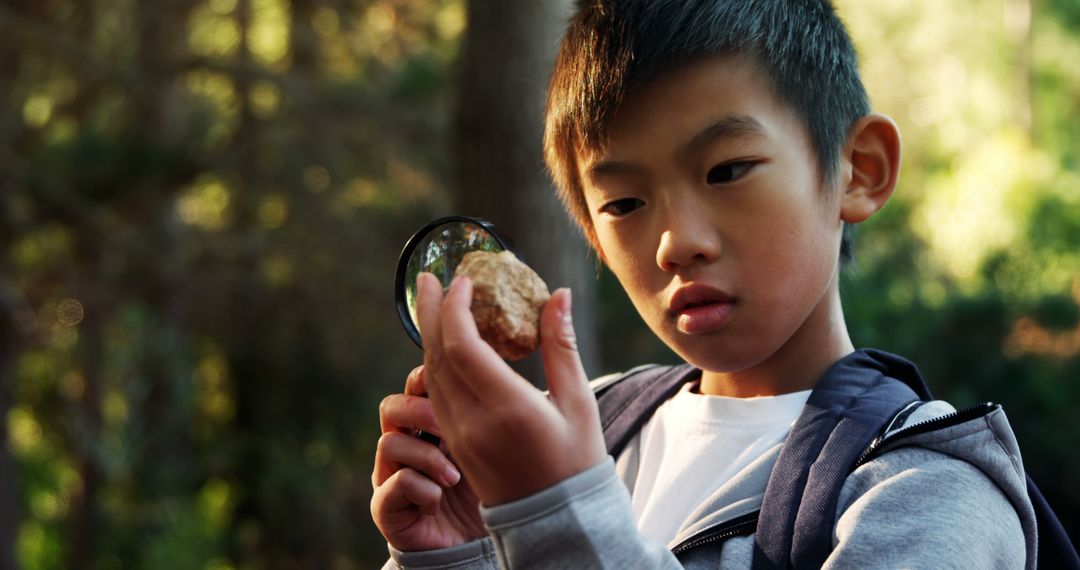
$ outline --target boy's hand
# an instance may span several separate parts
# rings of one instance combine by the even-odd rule
[[[374,488],[371,509],[374,521],[382,534],[393,547],[403,551],[428,550],[464,544],[487,534],[479,513],[478,498],[456,468],[440,448],[414,436],[416,429],[441,436],[430,401],[425,396],[423,366],[413,370],[407,378],[405,392],[387,397],[380,406],[381,437],[378,444],[372,481]]]
[[[479,335],[471,312],[472,284],[467,278],[455,279],[444,299],[441,284],[429,273],[418,277],[418,313],[425,350],[425,381],[446,445],[484,505],[494,506],[525,497],[599,464],[607,456],[596,403],[579,359],[570,314],[570,290],[556,290],[541,315],[541,351],[551,396],[547,396],[513,371]]]

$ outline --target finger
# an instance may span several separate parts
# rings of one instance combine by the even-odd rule
[[[465,277],[454,279],[443,303],[442,334],[444,358],[458,373],[455,377],[480,400],[504,402],[509,398],[521,398],[522,388],[532,388],[525,379],[520,378],[489,344],[481,338],[470,308],[473,289],[471,280]]]
[[[443,372],[443,366],[441,328],[441,315],[443,298],[442,285],[434,275],[424,272],[417,276],[417,313],[424,345],[424,384],[435,408],[436,416],[442,416],[452,423],[452,417],[442,387],[438,385],[438,378]]]
[[[434,407],[436,415],[442,425],[451,426],[456,425],[454,418],[475,409],[476,399],[467,386],[463,385],[455,368],[448,363],[445,354],[445,343],[442,332],[442,324],[445,301],[441,284],[432,274],[421,274],[418,278],[418,313],[423,331],[425,348],[424,383]]]
[[[443,487],[453,487],[461,478],[460,473],[442,452],[436,447],[405,434],[397,432],[388,432],[381,436],[376,450],[375,465],[372,477],[372,484],[377,487],[403,468],[410,468],[416,470]]]
[[[423,377],[424,366],[420,365],[412,370],[407,377],[404,392],[405,394],[410,395],[422,396],[426,395],[426,390]]]
[[[411,395],[426,396],[426,390],[423,384],[423,364],[412,370],[407,377],[404,392],[407,395]],[[417,428],[413,435],[438,447],[441,442],[441,437],[421,428]]]
[[[578,352],[572,320],[571,290],[564,288],[556,291],[546,305],[541,315],[540,330],[541,338],[540,349],[551,398],[567,418],[589,417],[595,408],[595,399],[588,385],[588,381]]]
[[[413,433],[417,430],[422,430],[441,437],[443,433],[439,427],[431,401],[424,397],[401,394],[390,394],[380,403],[379,410],[381,429],[382,433],[393,432]]]
[[[433,514],[438,510],[442,497],[442,488],[430,479],[409,467],[396,472],[381,485],[375,488],[372,501],[372,512],[376,520],[381,520],[401,511],[417,508],[427,514]]]
[[[426,389],[423,383],[423,373],[424,367],[422,365],[413,369],[407,377],[404,393],[407,395],[427,396]],[[441,445],[441,435],[437,435],[430,430],[426,430],[422,428],[416,428],[414,435],[422,440],[427,442],[437,447]]]
[[[417,276],[417,315],[424,345],[425,365],[428,369],[437,368],[441,360],[442,343],[441,338],[441,310],[443,299],[443,293],[441,284],[435,276],[424,271]]]

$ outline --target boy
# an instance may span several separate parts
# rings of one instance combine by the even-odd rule
[[[613,460],[607,459],[597,406],[574,349],[569,290],[555,291],[541,318],[541,349],[551,396],[535,391],[479,339],[469,311],[471,283],[458,279],[447,293],[427,274],[419,279],[419,317],[426,348],[424,365],[409,375],[404,394],[387,397],[380,410],[384,434],[377,451],[372,512],[392,551],[387,567],[491,568],[502,567],[580,568],[741,567],[788,564],[769,557],[758,535],[775,521],[746,518],[763,509],[781,451],[804,406],[832,371],[866,356],[855,352],[844,324],[837,283],[841,258],[851,255],[844,225],[861,222],[883,207],[896,186],[900,157],[900,137],[891,119],[870,112],[847,33],[826,0],[719,0],[688,2],[595,0],[578,4],[553,73],[547,113],[546,156],[565,205],[651,329],[693,368]],[[874,456],[849,474],[824,520],[833,527],[823,565],[831,567],[1034,567],[1034,521],[1014,440],[999,410],[975,421],[936,431]],[[891,430],[952,412],[944,402],[930,402],[895,416]],[[408,434],[417,429],[435,433],[446,443],[440,449]]]

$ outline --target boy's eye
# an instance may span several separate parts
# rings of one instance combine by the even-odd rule
[[[734,162],[715,166],[708,171],[706,177],[706,182],[710,185],[730,183],[740,178],[747,173],[754,164],[750,162]]]
[[[635,198],[627,198],[611,202],[601,207],[600,211],[616,217],[620,217],[628,214],[645,204],[642,200]]]

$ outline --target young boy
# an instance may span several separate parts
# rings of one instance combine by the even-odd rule
[[[404,393],[387,397],[380,410],[384,434],[377,449],[372,514],[392,550],[387,567],[689,568],[788,565],[769,557],[759,535],[776,521],[755,518],[785,476],[772,473],[792,428],[825,376],[868,356],[855,352],[846,329],[837,286],[841,260],[851,255],[845,225],[861,222],[883,207],[897,184],[901,144],[894,122],[870,111],[848,35],[826,0],[714,0],[702,1],[593,0],[578,3],[551,79],[545,142],[547,159],[565,205],[653,331],[692,367],[675,394],[662,403],[612,460],[607,457],[595,398],[575,351],[568,290],[555,291],[541,318],[541,349],[551,395],[541,393],[517,375],[479,338],[470,314],[471,283],[457,279],[446,293],[428,274],[419,279],[419,317],[426,348],[424,365],[409,374]],[[832,529],[823,564],[830,567],[1035,567],[1034,519],[1014,438],[998,408],[972,421],[931,431],[872,456],[844,477],[835,505],[820,515]],[[908,408],[891,420],[890,431],[953,412],[948,403],[932,402]],[[418,428],[444,438],[441,448],[410,435]],[[799,545],[799,529],[779,537]],[[886,354],[886,367],[901,361]]]

